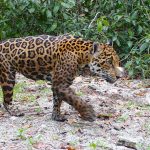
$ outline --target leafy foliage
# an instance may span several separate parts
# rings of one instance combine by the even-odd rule
[[[122,60],[129,72],[130,76],[135,77],[141,77],[148,78],[150,75],[150,13],[150,0],[135,0],[131,1],[123,0],[115,1],[117,0],[13,0],[0,0],[0,39],[4,39],[12,37],[18,37],[30,35],[45,34],[56,35],[64,33],[70,33],[82,36],[87,39],[89,39],[101,42],[107,42],[107,40],[112,40],[114,46],[119,53]]]

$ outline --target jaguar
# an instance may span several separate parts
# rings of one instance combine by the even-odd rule
[[[30,79],[37,80],[45,80],[50,81],[52,85],[53,97],[53,102],[52,119],[58,121],[63,121],[66,119],[64,115],[62,115],[60,109],[63,100],[75,108],[79,113],[82,119],[88,121],[94,121],[96,117],[95,112],[91,104],[83,100],[78,96],[75,93],[70,87],[73,81],[78,74],[79,70],[84,70],[85,66],[88,67],[91,72],[106,79],[108,82],[113,83],[119,78],[124,75],[124,69],[120,65],[120,61],[118,56],[112,46],[106,44],[102,44],[88,40],[68,34],[63,35],[55,36],[45,35],[31,36],[19,38],[13,38],[6,40],[0,41],[0,84],[2,89],[3,95],[3,104],[4,108],[8,111],[10,115],[16,115],[11,106],[12,106],[13,89],[15,85],[15,81],[16,73],[19,73]]]

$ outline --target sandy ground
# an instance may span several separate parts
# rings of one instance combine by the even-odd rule
[[[126,80],[118,80],[115,84],[110,84],[100,78],[86,77],[77,77],[72,86],[78,96],[92,104],[97,114],[97,120],[91,123],[82,120],[79,115],[72,107],[65,103],[64,102],[61,108],[62,112],[69,120],[62,122],[51,121],[52,103],[52,96],[51,85],[47,84],[46,82],[40,81],[35,82],[17,74],[17,85],[15,90],[14,101],[15,105],[26,115],[22,117],[15,117],[11,116],[2,108],[0,108],[0,150],[37,150],[35,149],[44,150],[97,150],[130,150],[134,149],[141,150],[150,150],[150,80],[132,80],[134,81]]]

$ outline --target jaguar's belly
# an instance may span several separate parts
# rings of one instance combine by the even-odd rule
[[[22,67],[18,67],[16,70],[16,72],[18,72],[22,74],[26,77],[33,80],[44,80],[51,81],[51,74],[52,70],[51,66],[47,66],[43,67],[45,66],[39,66],[39,65],[35,67],[29,66],[25,66],[21,68]]]
[[[51,74],[42,74],[38,73],[33,75],[31,74],[23,74],[24,76],[30,79],[35,80],[45,80],[51,82]]]

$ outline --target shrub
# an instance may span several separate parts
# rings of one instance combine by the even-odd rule
[[[128,70],[131,77],[139,77],[148,78],[150,75],[150,13],[149,5],[150,7],[150,0],[136,0],[130,1],[122,0],[116,1],[118,0],[13,0],[0,0],[0,40],[13,37],[18,37],[30,35],[45,34],[56,35],[64,33],[70,33],[78,35],[83,37],[89,39],[101,42],[105,42],[108,40],[113,40],[113,45],[118,52],[122,60],[122,62]]]

